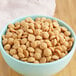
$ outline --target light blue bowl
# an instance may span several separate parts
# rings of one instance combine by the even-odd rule
[[[56,18],[47,16],[40,16],[37,15],[33,16],[28,16],[20,18],[18,18],[10,22],[11,23],[15,23],[15,22],[24,20],[26,17],[32,17],[34,19],[37,17],[44,17],[56,20],[58,21],[60,25],[66,27],[71,33],[71,35],[74,39],[74,43],[70,52],[64,57],[56,61],[48,63],[40,64],[36,64],[24,62],[18,60],[14,58],[7,54],[3,48],[2,43],[2,35],[4,35],[7,29],[8,24],[9,24],[9,23],[5,26],[7,27],[5,27],[4,28],[0,34],[0,47],[1,53],[3,57],[6,62],[11,68],[17,72],[26,76],[50,76],[60,71],[68,64],[72,57],[74,53],[75,49],[76,41],[75,34],[72,29],[73,28],[69,27],[69,25],[62,21]]]

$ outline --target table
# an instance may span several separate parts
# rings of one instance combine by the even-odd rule
[[[56,4],[57,4],[56,8],[55,17],[56,17],[64,21],[72,27],[75,32],[76,32],[76,0],[56,0]],[[72,59],[68,65],[66,66],[68,67],[66,67],[61,71],[55,75],[53,76],[75,76],[76,74],[76,51]],[[0,52],[0,76],[21,76],[21,75],[12,70],[5,62]]]

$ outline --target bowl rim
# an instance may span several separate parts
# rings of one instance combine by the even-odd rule
[[[48,16],[40,15],[33,15],[29,16],[25,16],[17,18],[11,21],[7,24],[6,23],[5,29],[4,27],[0,34],[0,48],[1,52],[2,52],[12,59],[13,60],[20,63],[29,65],[32,66],[30,65],[35,66],[43,66],[48,65],[55,64],[63,60],[70,54],[71,54],[72,51],[75,50],[76,41],[76,37],[74,32],[70,26],[63,21],[57,18]],[[44,17],[56,20],[59,22],[60,22],[65,25],[62,25],[68,29],[70,29],[70,31],[72,34],[74,38],[74,42],[70,52],[65,56],[62,58],[58,60],[52,62],[46,63],[37,64],[25,62],[18,60],[13,57],[5,52],[5,51],[2,44],[2,36],[3,34],[6,30],[9,23],[13,23],[24,20],[26,18],[29,17],[33,17],[31,18],[36,17],[34,18],[39,17]]]

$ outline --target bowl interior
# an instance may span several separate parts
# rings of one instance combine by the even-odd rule
[[[38,17],[45,17],[53,20],[57,20],[61,27],[62,26],[63,26],[67,28],[71,33],[71,37],[75,38],[74,39],[74,42],[71,50],[74,48],[75,48],[76,41],[75,34],[71,27],[67,24],[61,20],[58,19],[53,17],[45,16],[39,16],[35,15],[37,16],[29,16],[18,18],[10,22],[5,26],[0,35],[1,35],[0,37],[1,37],[0,41],[1,39],[0,44],[1,42],[0,46],[3,50],[2,51],[8,55],[10,57],[19,62],[23,63],[27,63],[28,62],[23,62],[16,59],[7,54],[3,48],[2,41],[2,35],[3,35],[6,33],[7,27],[9,23],[13,23],[14,25],[15,22],[19,22],[27,18],[28,17],[32,17],[30,18],[34,19]],[[54,63],[66,57],[71,51],[70,51],[67,55],[60,59],[56,61],[50,63]],[[47,64],[49,63],[44,63]],[[30,64],[29,62],[28,64]],[[37,63],[36,65],[38,65]],[[32,63],[31,62],[31,64],[32,64]],[[34,65],[35,65],[35,64],[34,63]],[[41,64],[40,63],[40,65],[41,65]]]

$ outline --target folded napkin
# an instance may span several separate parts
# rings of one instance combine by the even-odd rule
[[[55,5],[55,0],[0,0],[0,32],[2,30],[7,23],[14,19],[18,17],[30,15],[44,15],[53,16],[55,11],[56,3]]]

